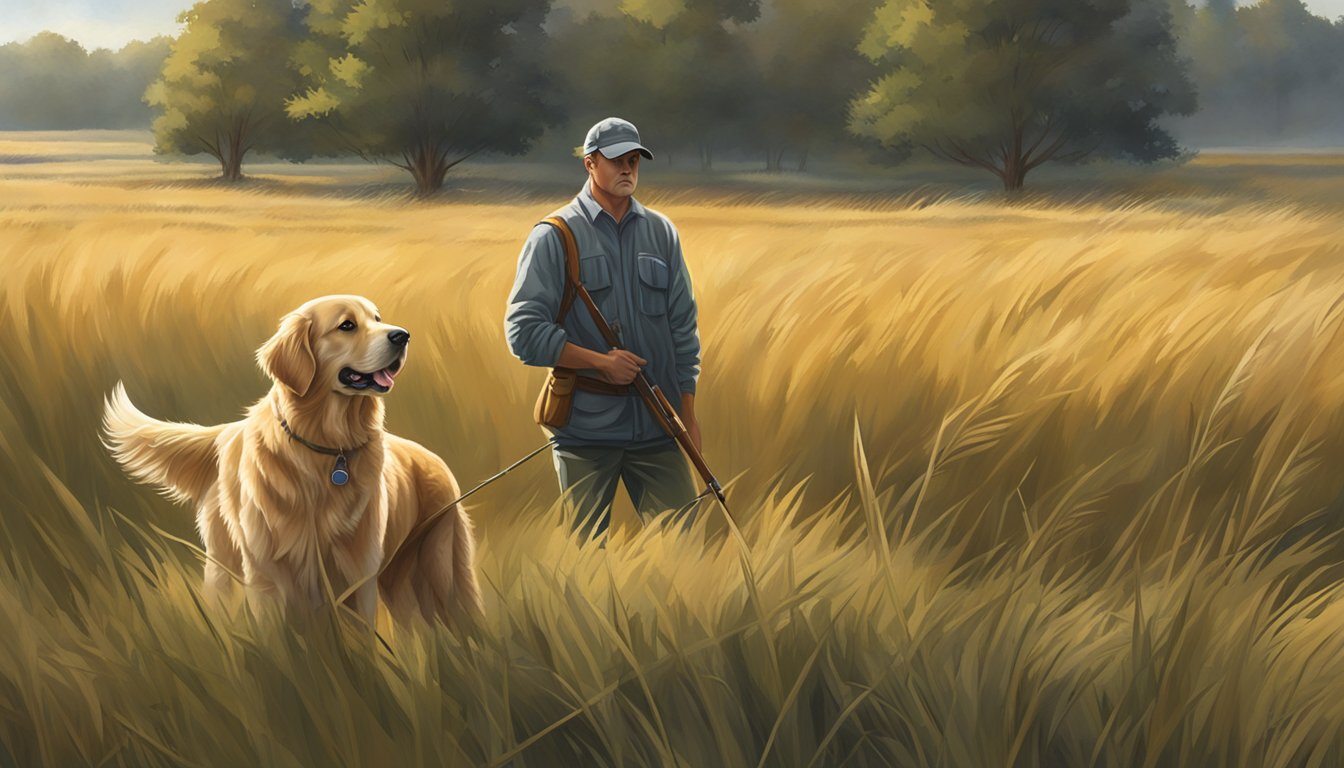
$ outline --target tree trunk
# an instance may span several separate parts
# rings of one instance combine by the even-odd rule
[[[221,179],[230,182],[237,182],[242,179],[241,166],[241,156],[232,152],[227,152],[224,157],[220,158],[221,168]]]
[[[712,171],[713,165],[713,159],[712,148],[707,144],[701,144],[700,149],[701,171]]]
[[[809,152],[808,148],[804,147],[801,152],[797,168],[798,172],[805,172],[806,170]]]
[[[419,147],[410,156],[410,170],[413,176],[416,186],[417,195],[424,197],[433,195],[441,189],[449,167],[445,157],[434,148],[428,147]]]
[[[782,160],[785,150],[784,148],[780,148],[778,152],[773,152],[768,144],[766,150],[766,168],[767,172],[778,172],[782,171]]]
[[[236,123],[229,134],[222,138],[219,147],[221,153],[217,158],[221,164],[221,179],[228,182],[239,182],[242,178],[241,166],[246,150],[244,145],[247,134],[246,125],[242,123]]]
[[[1274,97],[1274,115],[1275,119],[1274,130],[1274,136],[1281,137],[1285,131],[1288,96],[1290,86],[1285,83],[1281,83],[1276,89]]]
[[[1004,167],[999,175],[1003,183],[1005,192],[1017,194],[1023,189],[1027,171],[1025,158],[1013,154],[1007,160]]]
[[[1027,159],[1024,144],[1024,127],[1019,124],[1015,126],[1010,149],[1006,157],[1001,177],[1006,192],[1013,194],[1020,192],[1023,187],[1027,170]]]

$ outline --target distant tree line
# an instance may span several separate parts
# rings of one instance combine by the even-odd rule
[[[1199,88],[1200,110],[1183,124],[1181,132],[1204,145],[1287,144],[1331,142],[1337,146],[1344,143],[1344,16],[1333,22],[1312,14],[1299,0],[1264,0],[1254,5],[1238,7],[1235,0],[1210,0],[1198,9],[1177,1],[1176,25],[1183,43],[1183,52],[1191,61],[1191,74]]]
[[[551,154],[576,143],[589,123],[616,113],[640,124],[666,160],[713,170],[717,158],[755,159],[764,170],[806,169],[811,159],[847,150],[898,161],[919,151],[994,174],[1008,190],[1021,189],[1029,172],[1043,164],[1111,156],[1144,162],[1181,155],[1180,141],[1237,144],[1292,140],[1312,131],[1344,136],[1344,19],[1332,23],[1310,13],[1301,0],[1264,0],[1245,8],[1226,0],[1007,0],[476,0],[442,3],[420,0],[203,0],[178,17],[185,30],[176,38],[90,53],[50,32],[0,49],[0,128],[129,127],[152,123],[158,152],[214,156],[225,179],[240,179],[244,160],[254,150],[297,160],[320,156],[355,156],[404,168],[422,194],[438,190],[452,167],[477,153],[523,154],[543,140]]]
[[[104,49],[88,52],[76,42],[50,32],[42,32],[25,42],[0,45],[0,130],[113,129],[144,129],[155,115],[143,98],[146,88],[158,76],[172,44],[172,38],[157,37],[147,42],[132,41],[117,52]]]

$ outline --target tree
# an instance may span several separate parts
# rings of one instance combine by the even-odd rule
[[[79,43],[51,32],[42,32],[25,42],[0,45],[0,69],[5,75],[0,81],[0,130],[58,130],[92,128],[138,128],[148,126],[153,116],[140,97],[161,68],[169,50],[170,38],[157,37],[147,42],[133,41],[118,51],[99,49],[88,52]]]
[[[1273,104],[1273,134],[1281,137],[1287,125],[1290,105],[1294,96],[1315,89],[1319,95],[1327,91],[1341,68],[1339,60],[1344,51],[1337,32],[1328,20],[1312,14],[1301,0],[1262,0],[1255,5],[1237,10],[1237,18],[1245,38],[1249,64],[1244,98],[1259,104]]]
[[[851,107],[851,131],[895,147],[909,142],[947,160],[986,170],[999,177],[1007,191],[1020,191],[1029,172],[1047,162],[1107,156],[1149,161],[1179,155],[1179,146],[1156,122],[1165,114],[1189,114],[1195,107],[1194,91],[1176,50],[1168,7],[1156,0],[890,0],[880,7],[865,33],[860,50],[886,71]]]
[[[12,43],[0,46],[0,70],[6,74],[0,81],[0,127],[8,129],[39,129],[68,128],[90,122],[91,118],[88,103],[93,91],[89,86],[89,69],[86,52],[79,43],[51,32],[42,32],[24,43]]]
[[[94,50],[88,55],[96,92],[91,103],[98,117],[94,123],[83,127],[140,128],[150,127],[154,118],[153,112],[143,97],[149,87],[159,76],[171,50],[172,38],[165,36],[157,36],[147,41],[131,41],[116,52],[105,49]]]
[[[300,54],[307,87],[288,101],[289,116],[322,127],[325,137],[315,150],[322,155],[353,153],[370,161],[387,161],[413,175],[418,193],[425,196],[440,189],[450,168],[485,150],[520,155],[559,115],[544,74],[545,36],[541,28],[550,0],[384,0],[376,4],[357,0],[313,0],[309,20],[314,36]]]
[[[160,76],[146,92],[145,100],[162,111],[153,124],[156,152],[167,154],[209,154],[220,163],[223,180],[241,180],[243,158],[253,149],[281,151],[297,139],[285,115],[285,99],[299,87],[298,74],[290,63],[294,48],[303,35],[303,11],[289,0],[202,0],[177,17],[186,27],[173,44]]]
[[[871,18],[878,4],[877,0],[836,0],[820,6],[813,0],[775,0],[763,8],[761,21],[752,29],[749,40],[763,76],[754,101],[755,136],[765,144],[766,170],[780,171],[786,151],[796,152],[799,171],[805,169],[811,148],[844,140],[849,103],[874,75],[874,65],[856,50],[866,22]]]
[[[622,115],[640,127],[663,158],[684,149],[698,153],[701,169],[712,170],[715,151],[720,146],[740,144],[751,128],[753,97],[759,86],[759,73],[736,26],[755,20],[759,10],[757,0],[626,0],[616,12],[592,13],[579,22],[557,28],[557,60],[565,62],[567,102],[583,127],[609,115]]]

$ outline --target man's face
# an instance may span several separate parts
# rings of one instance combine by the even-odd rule
[[[638,150],[634,150],[615,159],[608,159],[599,151],[586,156],[584,162],[593,184],[607,194],[620,197],[627,197],[633,194],[637,185],[640,160],[642,156]]]

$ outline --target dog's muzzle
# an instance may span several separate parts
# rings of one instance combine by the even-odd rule
[[[403,366],[405,355],[403,351],[389,366],[372,372],[362,372],[349,367],[343,368],[338,374],[338,379],[344,386],[357,390],[371,389],[378,393],[386,393],[393,387],[395,378]]]

